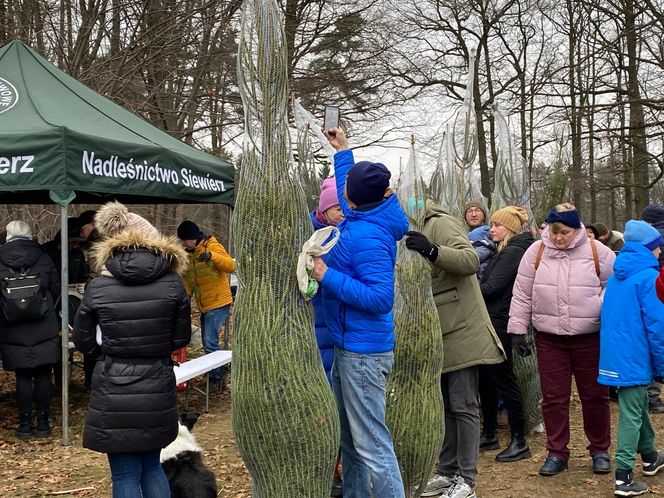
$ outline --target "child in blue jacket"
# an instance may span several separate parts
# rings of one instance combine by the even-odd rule
[[[617,467],[614,495],[619,496],[638,496],[648,492],[648,487],[644,482],[633,480],[633,472],[637,451],[641,455],[643,476],[654,476],[664,467],[664,452],[658,452],[655,445],[655,434],[649,419],[647,388],[655,376],[664,376],[664,305],[658,300],[655,289],[655,281],[658,275],[658,260],[662,238],[658,230],[643,221],[629,220],[624,234],[625,244],[614,263],[614,273],[607,283],[601,314],[599,383],[618,387],[619,415],[616,458]]]
[[[332,372],[332,383],[340,413],[344,492],[346,498],[364,498],[372,496],[383,498],[404,498],[404,489],[390,433],[385,423],[387,377],[392,369],[394,341],[393,309],[394,295],[394,271],[397,249],[396,244],[407,232],[409,224],[397,198],[389,188],[390,171],[382,164],[363,161],[355,164],[344,133],[340,128],[334,128],[325,134],[337,152],[334,157],[337,194],[345,219],[338,226],[341,232],[339,241],[326,257],[326,263],[320,258],[314,258],[313,278],[320,282],[327,326],[335,342],[335,356]]]

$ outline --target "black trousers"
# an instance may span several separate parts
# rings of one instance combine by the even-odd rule
[[[497,426],[497,414],[498,392],[503,399],[509,413],[510,428],[512,435],[525,436],[525,420],[522,397],[513,369],[511,337],[505,332],[497,332],[509,359],[499,364],[491,365],[481,365],[479,371],[479,390],[481,406],[483,417],[483,432],[488,435],[495,434]]]
[[[52,365],[45,365],[30,369],[17,369],[15,373],[16,375],[16,394],[19,413],[32,413],[33,396],[38,411],[49,411],[51,395],[51,373]]]

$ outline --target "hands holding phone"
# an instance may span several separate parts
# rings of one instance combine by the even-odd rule
[[[345,133],[342,128],[338,127],[327,130],[323,130],[323,133],[326,137],[334,149],[338,152],[342,150],[349,149],[348,142]]]

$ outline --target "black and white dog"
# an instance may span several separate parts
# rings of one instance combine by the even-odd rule
[[[180,415],[178,436],[172,443],[161,451],[160,461],[170,484],[172,498],[215,498],[217,494],[217,487],[214,474],[202,462],[202,450],[197,444],[191,429],[199,417],[199,413],[189,413]]]

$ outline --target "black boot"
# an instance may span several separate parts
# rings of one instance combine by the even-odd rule
[[[495,433],[491,434],[487,434],[483,432],[480,436],[479,449],[480,452],[491,450],[499,449],[500,445],[499,446],[499,441]]]
[[[32,438],[32,416],[31,412],[24,412],[19,414],[19,424],[15,431],[15,435],[18,439],[25,440]]]
[[[49,410],[40,410],[37,414],[37,427],[35,432],[35,436],[39,438],[45,438],[51,436],[51,429],[49,419]]]
[[[516,434],[518,435],[512,435],[511,441],[507,448],[496,455],[495,460],[499,462],[513,462],[530,457],[531,455],[528,444],[524,436]]]

